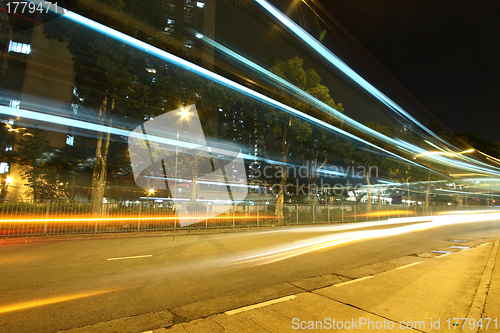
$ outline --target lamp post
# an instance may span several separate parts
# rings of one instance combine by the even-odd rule
[[[179,145],[178,147],[179,141],[179,131],[177,131],[176,138],[177,142],[175,156],[175,167],[174,180],[175,184],[174,189],[174,194],[172,194],[172,199],[174,200],[178,193],[177,187],[178,179],[178,161]],[[187,121],[189,116],[189,112],[186,108],[182,108],[180,118],[182,122]],[[175,201],[174,203],[173,202],[175,208]]]
[[[172,194],[172,199],[174,199],[177,195],[177,183],[178,159],[178,152],[179,148],[178,146],[179,132],[177,132],[177,142],[175,156],[175,169],[174,180],[175,184],[174,189],[174,194],[170,193]]]

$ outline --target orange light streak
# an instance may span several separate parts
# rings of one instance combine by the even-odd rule
[[[406,215],[406,214],[410,215],[414,215],[416,211],[398,210],[386,210],[388,211],[384,211],[368,213],[353,215],[347,216],[350,217],[355,217],[353,216],[360,217],[370,217],[389,216],[395,216]]]
[[[492,159],[492,160],[497,162],[498,164],[500,161],[500,159],[497,158],[489,155],[480,151],[476,151],[490,159]]]
[[[114,289],[112,290],[96,291],[76,294],[72,295],[61,296],[43,299],[25,302],[8,305],[0,307],[0,314],[15,311],[27,309],[35,307],[47,305],[77,299],[94,296],[112,292],[119,290],[120,289]]]
[[[35,223],[40,222],[48,222],[52,223],[61,222],[88,222],[111,221],[127,221],[160,220],[187,220],[197,218],[204,217],[204,215],[193,216],[183,217],[172,216],[168,216],[136,217],[121,217],[99,218],[60,218],[38,219],[8,219],[0,220],[0,223],[6,224],[8,223],[12,223],[31,222]],[[205,220],[232,219],[233,219],[233,216],[217,216],[215,217],[209,217]],[[235,216],[234,219],[237,220],[254,219],[258,216]],[[276,216],[259,216],[259,219],[276,218]]]

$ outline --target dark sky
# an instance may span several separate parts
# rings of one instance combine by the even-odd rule
[[[476,132],[487,138],[500,142],[500,1],[495,0],[343,0],[320,0],[330,13],[435,116],[453,132]]]

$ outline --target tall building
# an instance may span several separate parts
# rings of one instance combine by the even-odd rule
[[[214,70],[214,50],[212,46],[203,42],[203,37],[207,37],[213,39],[215,38],[215,26],[216,0],[162,0],[166,13],[166,22],[165,33],[169,35],[183,35],[187,38],[185,43],[186,51],[191,56],[189,60],[211,70]]]
[[[38,110],[54,110],[60,112],[71,104],[74,85],[74,74],[72,58],[67,48],[67,44],[46,38],[43,32],[43,25],[35,23],[42,21],[35,15],[34,20],[18,15],[9,17],[2,1],[0,8],[0,24],[0,60],[1,72],[0,95],[0,105],[17,109]],[[14,142],[23,140],[28,128],[40,129],[51,146],[60,147],[66,144],[68,136],[68,128],[62,125],[46,127],[33,120],[23,119],[19,120],[14,117],[2,116],[2,120],[16,136]],[[23,199],[26,181],[22,176],[22,172],[16,164],[3,168],[13,181],[8,192],[9,199]],[[15,144],[4,149],[16,150]]]

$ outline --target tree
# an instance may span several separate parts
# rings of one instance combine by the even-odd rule
[[[15,153],[14,161],[18,163],[22,171],[22,175],[27,181],[27,186],[31,189],[30,196],[36,200],[52,200],[56,199],[73,200],[77,194],[76,190],[81,182],[82,177],[85,172],[85,160],[87,156],[83,150],[68,146],[60,148],[51,147],[40,129],[25,133]]]
[[[46,36],[66,43],[72,56],[75,73],[75,88],[74,105],[79,105],[97,110],[97,121],[111,127],[113,120],[113,114],[120,114],[143,119],[145,114],[157,114],[161,112],[159,103],[164,99],[157,95],[158,91],[154,89],[155,79],[151,74],[165,66],[161,61],[102,34],[92,33],[71,21],[60,19],[45,24],[44,29]],[[80,1],[78,9],[82,15],[139,39],[171,51],[177,54],[182,54],[183,45],[182,41],[174,39],[161,33],[165,27],[162,2],[149,0],[139,2],[131,0],[108,0],[100,2],[90,0]],[[95,158],[92,179],[91,205],[93,213],[97,214],[101,212],[107,175],[108,155],[110,147],[110,133],[100,133],[96,137]]]
[[[272,110],[267,113],[262,130],[262,140],[264,147],[269,148],[274,145],[280,153],[280,169],[281,173],[280,182],[280,189],[277,198],[275,213],[278,217],[283,217],[283,208],[286,184],[287,180],[287,166],[290,158],[304,156],[304,145],[309,142],[312,135],[312,127],[308,122],[286,113],[280,110]],[[339,110],[343,110],[341,104],[336,104],[329,94],[328,88],[321,84],[321,79],[314,69],[303,70],[303,60],[296,56],[286,61],[276,61],[270,70],[274,73],[305,92],[321,100],[327,104]],[[275,98],[281,102],[307,114],[314,115],[323,114],[306,102],[298,98],[287,93],[283,90],[278,90]],[[310,154],[314,157],[317,164],[321,144],[317,142],[310,147]]]
[[[500,143],[490,140],[483,138],[480,134],[476,133],[464,133],[466,132],[457,134],[457,135],[462,141],[480,151],[497,158],[500,158]]]

